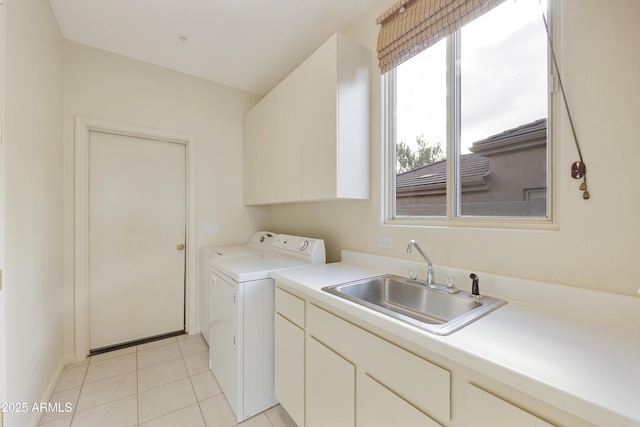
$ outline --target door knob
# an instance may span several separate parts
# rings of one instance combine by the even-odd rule
[[[177,251],[178,249],[179,251],[184,250],[185,246],[185,245],[181,243],[177,245],[176,247]]]

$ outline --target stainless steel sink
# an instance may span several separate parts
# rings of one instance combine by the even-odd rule
[[[437,335],[447,335],[478,319],[505,304],[504,300],[486,296],[478,298],[464,292],[453,294],[429,288],[416,281],[393,275],[383,275],[356,281],[322,288],[321,290],[385,314]]]

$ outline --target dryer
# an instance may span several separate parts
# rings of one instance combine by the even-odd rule
[[[270,276],[270,272],[325,263],[324,240],[280,234],[274,238],[271,252],[232,257],[217,257],[210,260],[212,278],[210,291],[211,323],[209,342],[210,348],[210,366],[239,423],[277,404],[274,392],[274,312],[275,282]]]
[[[258,231],[253,234],[246,243],[240,244],[202,247],[201,252],[201,292],[202,298],[201,307],[202,311],[201,320],[201,330],[204,338],[209,344],[210,312],[209,307],[210,273],[210,259],[221,256],[237,256],[248,255],[271,251],[272,242],[277,234],[269,231]]]

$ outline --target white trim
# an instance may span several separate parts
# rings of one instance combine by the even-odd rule
[[[457,207],[460,196],[457,183],[459,174],[459,161],[453,162],[453,166],[447,167],[447,193],[446,197],[447,211],[444,216],[395,216],[395,157],[396,137],[395,133],[396,117],[396,76],[395,68],[382,75],[381,96],[381,107],[382,119],[381,132],[383,184],[382,224],[388,226],[450,227],[528,230],[559,230],[559,208],[558,197],[560,182],[560,145],[559,138],[561,128],[560,119],[562,105],[557,93],[548,92],[548,112],[547,117],[549,125],[547,131],[547,217],[469,216],[458,215]],[[563,56],[558,53],[562,44],[560,26],[562,0],[553,0],[548,7],[548,22],[552,26],[554,50],[560,64]],[[453,108],[447,96],[447,135],[456,135]],[[446,143],[447,159],[459,159],[457,154],[458,144]],[[447,68],[452,64],[450,56],[453,49],[453,37],[448,37],[447,42]],[[448,86],[452,87],[456,83],[454,74],[447,69]],[[551,79],[556,72],[550,61],[548,69],[552,74]]]
[[[54,392],[58,382],[66,366],[70,363],[66,356],[58,365],[54,374],[50,381],[48,386],[39,402],[50,402],[51,397]],[[45,412],[41,411],[33,411],[32,414],[33,414],[29,423],[29,427],[37,427],[40,423],[43,416]],[[3,425],[0,423],[0,427]]]
[[[197,248],[196,235],[196,138],[192,135],[91,118],[76,116],[75,135],[75,287],[74,295],[75,331],[75,362],[81,362],[86,358],[89,349],[88,306],[88,231],[89,221],[88,188],[89,157],[88,144],[90,131],[98,131],[122,135],[155,139],[184,144],[187,154],[187,222],[185,280],[186,289],[185,304],[185,327],[187,332],[194,332],[199,330],[198,320],[200,315],[200,310],[197,303],[199,295],[196,279]]]
[[[395,92],[396,84],[396,69],[394,68],[382,76],[381,111],[381,143],[382,153],[381,158],[383,163],[381,167],[383,174],[381,182],[383,192],[382,203],[382,224],[395,217],[395,199],[396,159],[396,96]]]

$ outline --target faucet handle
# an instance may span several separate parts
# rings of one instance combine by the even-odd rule
[[[447,276],[446,279],[446,284],[447,288],[452,289],[456,288],[455,287],[455,277],[453,276]]]

